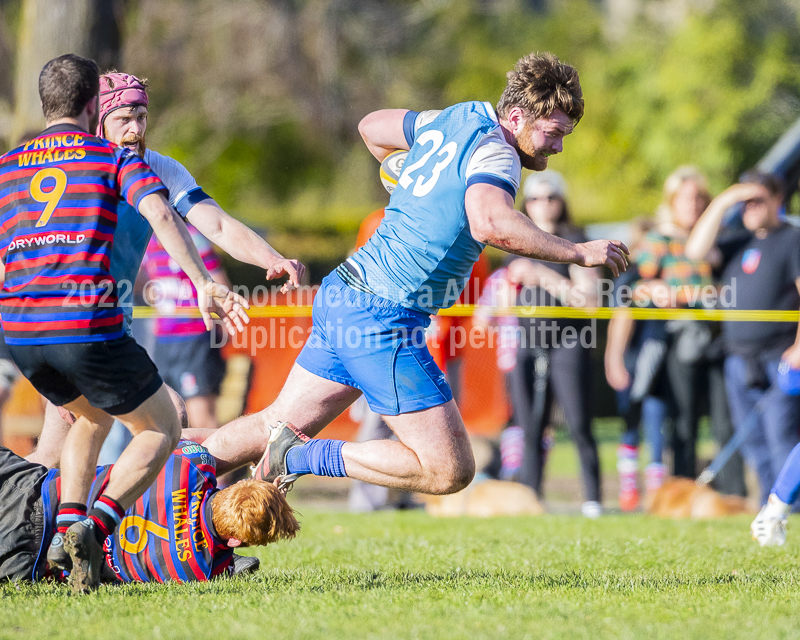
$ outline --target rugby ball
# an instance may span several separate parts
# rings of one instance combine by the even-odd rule
[[[382,162],[380,166],[380,178],[383,185],[387,192],[391,195],[397,186],[408,152],[405,150],[397,150],[389,154]]]

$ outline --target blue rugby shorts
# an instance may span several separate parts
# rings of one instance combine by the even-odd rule
[[[308,340],[296,361],[299,366],[316,375],[361,390],[373,411],[382,415],[394,415],[427,409],[447,402],[453,398],[450,387],[426,346],[425,331],[430,323],[430,316],[404,307],[387,299],[351,288],[333,271],[324,280],[314,300],[312,313],[313,327]]]

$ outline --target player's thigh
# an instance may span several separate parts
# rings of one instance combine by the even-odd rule
[[[401,442],[416,454],[422,467],[458,475],[468,475],[470,479],[474,473],[475,464],[467,432],[454,399],[445,403],[419,411],[390,416],[386,414],[383,418]]]
[[[351,386],[321,377],[296,364],[292,368],[277,398],[267,410],[272,420],[290,422],[306,434],[313,437],[338,416],[361,395],[361,391]]]
[[[102,432],[107,433],[113,424],[114,418],[104,411],[92,405],[85,396],[81,396],[76,399],[64,405],[64,408],[70,411],[78,417],[84,417],[99,428]]]
[[[181,429],[179,419],[167,386],[162,383],[158,390],[143,401],[135,408],[129,412],[114,416],[129,429],[134,436],[145,431],[152,431],[159,432],[178,439]]]

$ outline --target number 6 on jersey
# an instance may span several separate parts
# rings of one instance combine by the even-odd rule
[[[55,209],[66,190],[67,184],[67,175],[63,170],[54,167],[40,170],[34,176],[30,185],[30,193],[32,198],[38,202],[46,203],[46,207],[36,223],[35,227],[41,227],[47,224]],[[42,184],[48,178],[53,178],[55,182],[54,186],[48,191],[42,190]]]

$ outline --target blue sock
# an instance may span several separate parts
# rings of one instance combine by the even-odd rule
[[[298,474],[309,474],[332,477],[347,477],[341,451],[345,441],[325,439],[313,439],[304,445],[290,449],[286,457],[287,473]]]
[[[786,461],[773,487],[771,492],[776,494],[779,499],[785,503],[789,504],[793,504],[797,498],[800,491],[800,443],[792,451]]]

